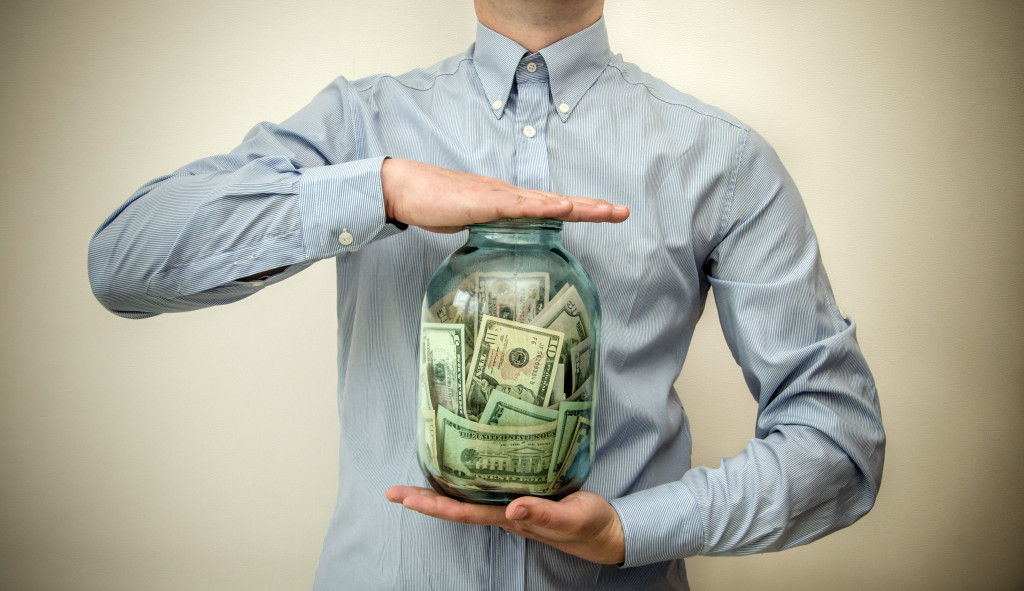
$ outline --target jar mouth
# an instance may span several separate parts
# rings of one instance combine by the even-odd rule
[[[492,221],[473,224],[467,226],[471,229],[477,228],[488,230],[499,230],[503,229],[516,230],[538,229],[551,230],[561,230],[563,226],[563,221],[550,218],[500,218]]]

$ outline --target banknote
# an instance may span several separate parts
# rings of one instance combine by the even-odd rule
[[[464,325],[458,324],[433,323],[423,323],[421,327],[421,378],[425,380],[433,409],[442,406],[461,416],[465,416],[465,355],[464,351],[465,335]]]
[[[420,459],[427,458],[432,463],[428,466],[436,472],[438,462],[437,457],[436,420],[436,414],[435,410],[420,408],[421,419],[420,426],[422,433]]]
[[[568,355],[575,345],[587,339],[590,335],[588,315],[577,290],[574,285],[560,290],[559,295],[550,301],[540,313],[530,323],[534,325],[560,332],[565,336],[565,345],[564,354]]]
[[[429,309],[429,315],[432,320],[439,323],[466,323],[467,311],[470,301],[476,298],[477,279],[478,273],[473,273],[468,276],[453,290],[431,305]]]
[[[427,381],[427,376],[425,364],[421,363],[420,365],[418,381],[418,407],[422,409],[433,409],[435,406],[431,398]]]
[[[476,290],[478,322],[485,315],[523,323],[528,323],[542,311],[548,302],[550,285],[549,274],[545,272],[512,273],[508,272],[478,273]]]
[[[593,376],[588,376],[583,383],[570,397],[566,399],[567,402],[590,401],[593,397]]]
[[[582,416],[577,423],[571,436],[567,452],[558,465],[557,471],[549,479],[552,491],[558,488],[566,477],[582,480],[592,461],[592,451],[591,440],[592,422]]]
[[[533,426],[556,421],[559,417],[559,412],[550,408],[539,407],[499,391],[492,391],[488,400],[487,405],[481,415],[479,422],[483,424],[502,426]]]
[[[442,407],[437,411],[438,455],[440,473],[454,483],[491,483],[502,486],[520,486],[543,491],[549,487],[549,476],[556,422],[552,422],[530,427],[503,427],[480,424],[458,416]]]
[[[566,365],[561,363],[556,366],[556,371],[553,385],[551,395],[548,400],[547,407],[554,408],[562,401],[566,399],[566,389],[565,385],[566,375]]]
[[[553,460],[550,466],[549,480],[553,481],[556,472],[568,453],[570,449],[577,426],[580,420],[587,419],[589,422],[592,405],[591,401],[562,401],[559,406],[557,425],[554,444]]]
[[[550,298],[550,302],[551,301],[557,300],[561,295],[567,291],[573,286],[567,283],[562,285],[562,287]]]
[[[491,391],[497,390],[538,406],[547,406],[554,383],[555,374],[562,347],[562,336],[559,332],[489,316],[483,316],[468,373],[465,396],[467,413],[479,417],[485,407]]]
[[[575,392],[582,386],[584,382],[591,374],[592,353],[591,348],[591,340],[589,336],[571,347],[569,357],[569,363],[572,373],[571,388],[571,392]]]

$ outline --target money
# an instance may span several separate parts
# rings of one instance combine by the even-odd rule
[[[560,290],[558,295],[532,320],[531,324],[560,332],[564,335],[565,339],[567,352],[578,343],[589,337],[589,322],[579,294],[574,285]]]
[[[558,418],[554,444],[553,460],[549,469],[549,481],[553,481],[558,468],[565,459],[570,449],[576,428],[579,421],[585,419],[589,420],[592,403],[588,401],[565,401],[559,404]]]
[[[441,323],[465,323],[467,308],[470,301],[475,299],[478,273],[472,273],[453,290],[431,305],[428,311],[432,320]]]
[[[480,423],[489,425],[504,426],[534,426],[559,420],[559,411],[537,406],[523,401],[499,391],[492,391],[485,408],[480,417]]]
[[[575,393],[591,375],[591,363],[592,359],[591,344],[590,336],[571,347],[569,356],[569,360],[572,371],[572,392]]]
[[[438,463],[436,429],[436,414],[434,410],[430,409],[420,409],[422,434],[421,444],[423,447],[420,454],[421,459],[425,454],[433,463],[433,467],[436,471]]]
[[[475,484],[481,482],[504,486],[526,487],[531,490],[546,490],[549,486],[549,474],[556,423],[552,422],[530,427],[500,427],[480,424],[458,416],[444,408],[438,408],[436,426],[439,444],[438,465],[441,474],[454,483]]]
[[[466,412],[478,417],[485,407],[491,391],[497,390],[538,406],[547,406],[554,383],[555,372],[562,347],[562,334],[551,330],[504,320],[490,316],[483,316],[472,359],[469,367],[468,382],[466,386]]]
[[[465,370],[464,366],[465,354],[463,349],[465,341],[465,330],[463,324],[424,323],[421,327],[421,379],[425,380],[427,392],[434,408],[441,406],[465,417]]]
[[[551,276],[545,272],[475,272],[465,277],[458,286],[435,302],[424,302],[424,320],[421,327],[418,403],[419,411],[418,449],[423,467],[462,490],[500,490],[515,494],[551,494],[575,478],[580,481],[590,467],[579,458],[590,449],[594,360],[588,315],[576,286],[566,283],[551,297]]]
[[[551,396],[548,401],[548,406],[555,409],[559,403],[566,399],[565,383],[566,369],[566,365],[561,363],[557,365]]]
[[[558,488],[566,477],[582,480],[592,461],[592,448],[590,444],[590,436],[592,429],[592,422],[586,418],[580,418],[574,430],[568,450],[555,474],[549,480],[552,492]],[[581,454],[586,454],[586,462],[580,462],[579,458]]]
[[[477,274],[478,319],[477,326],[481,325],[479,319],[486,315],[522,323],[530,323],[547,304],[550,287],[549,282],[549,274],[545,272],[515,273],[500,272]]]
[[[593,376],[589,376],[584,381],[582,385],[568,398],[565,400],[568,402],[587,401],[592,399],[593,385]]]

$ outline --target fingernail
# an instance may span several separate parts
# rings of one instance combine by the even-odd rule
[[[520,505],[514,509],[509,517],[512,520],[521,520],[525,518],[527,514],[527,509]]]

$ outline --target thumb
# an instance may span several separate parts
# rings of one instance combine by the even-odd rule
[[[556,528],[564,509],[557,502],[535,497],[520,497],[509,504],[506,509],[506,519],[515,522],[526,522],[535,527],[550,528]]]

